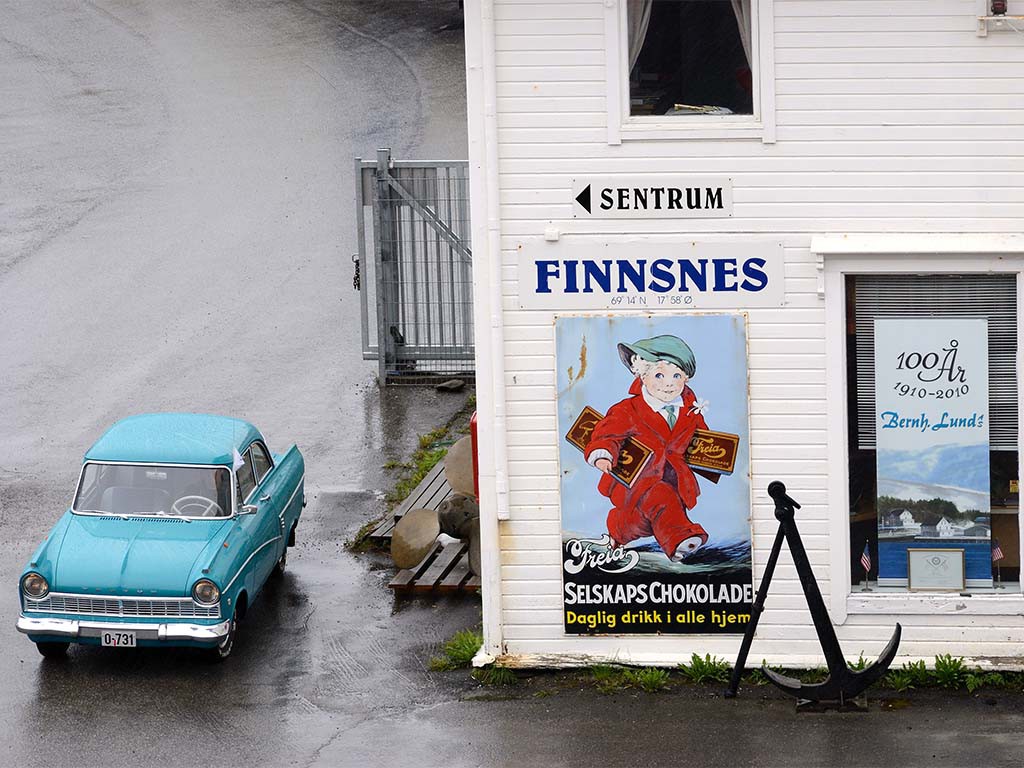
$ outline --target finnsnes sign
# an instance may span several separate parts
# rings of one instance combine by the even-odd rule
[[[552,310],[596,309],[732,309],[781,306],[784,302],[783,250],[782,243],[769,241],[715,242],[627,240],[594,242],[566,239],[551,243],[538,239],[519,244],[518,282],[520,306],[525,309]]]
[[[732,179],[724,177],[661,177],[644,175],[635,177],[581,177],[571,179],[571,193],[574,218],[700,218],[729,217],[733,215]]]

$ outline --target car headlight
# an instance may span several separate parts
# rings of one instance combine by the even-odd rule
[[[216,604],[220,598],[220,590],[211,580],[203,579],[196,582],[192,590],[192,596],[195,602],[207,606]]]
[[[40,599],[46,596],[49,591],[49,586],[44,577],[37,573],[28,573],[22,578],[21,585],[22,590],[25,595],[33,599]]]

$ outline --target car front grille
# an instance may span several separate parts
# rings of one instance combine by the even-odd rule
[[[106,597],[53,593],[40,600],[25,599],[25,612],[63,613],[94,616],[125,617],[215,618],[219,618],[220,612],[219,605],[209,606],[201,606],[190,598],[166,598],[142,599],[119,597]]]

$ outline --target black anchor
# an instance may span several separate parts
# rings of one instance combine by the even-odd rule
[[[763,610],[768,589],[784,540],[788,543],[810,612],[828,666],[828,676],[820,683],[807,684],[765,668],[764,672],[775,685],[785,692],[804,701],[836,701],[842,706],[856,697],[885,674],[896,654],[901,637],[901,625],[897,623],[893,635],[879,658],[871,665],[860,671],[853,671],[847,664],[820,592],[795,523],[794,510],[801,506],[786,494],[785,484],[774,480],[766,489],[775,502],[775,515],[780,524],[761,583],[759,587],[728,688],[725,693],[727,698],[735,697],[760,615]]]

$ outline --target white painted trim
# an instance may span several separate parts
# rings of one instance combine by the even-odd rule
[[[848,438],[846,377],[846,311],[844,274],[830,269],[826,259],[824,281],[826,360],[827,438],[828,473],[828,503],[830,614],[835,624],[843,624],[847,618],[847,597],[851,589],[849,561],[850,539],[848,466],[847,452]]]
[[[622,95],[624,87],[628,92],[628,77],[623,85],[625,62],[622,50],[622,43],[624,32],[624,20],[619,17],[625,15],[625,4],[612,0],[605,0],[604,10],[606,55],[605,62],[607,85],[606,111],[607,115],[607,144],[612,145],[621,145],[622,109]]]
[[[776,111],[774,23],[774,0],[759,0],[757,11],[752,20],[754,27],[752,31],[752,54],[758,63],[756,86],[760,92],[755,94],[759,108],[757,112],[762,128],[762,143],[769,144],[776,144]]]
[[[835,234],[815,235],[811,241],[811,252],[823,255],[843,254],[852,255],[928,254],[999,254],[1024,253],[1024,235],[1015,234],[959,233],[936,233],[880,234],[867,233],[863,234]]]
[[[852,592],[845,602],[851,614],[947,615],[968,616],[1011,615],[1024,613],[1024,595],[1012,592],[1008,594],[981,594],[965,597],[956,594],[888,593],[877,592],[871,593]]]
[[[495,666],[527,669],[588,667],[598,663],[605,663],[624,666],[676,666],[691,659],[690,654],[660,654],[654,653],[640,654],[623,652],[611,654],[510,654],[494,659]],[[822,656],[794,655],[759,655],[755,653],[747,658],[746,670],[755,670],[763,664],[775,667],[798,669],[822,667]],[[968,657],[963,660],[967,667],[988,670],[1016,671],[1024,670],[1024,663],[1021,659],[1006,657]],[[915,662],[923,661],[928,668],[934,668],[935,656],[899,656],[899,662]],[[857,662],[857,657],[850,655],[847,660],[852,663]],[[733,664],[735,657],[727,655],[726,660]]]
[[[1018,404],[1020,400],[1020,389],[1024,380],[1024,357],[1021,353],[1021,339],[1024,339],[1024,314],[1021,310],[1022,297],[1024,297],[1024,269],[1017,272],[1016,283],[1018,308],[1017,317],[1017,333],[1018,345],[1017,364]],[[1024,421],[1018,412],[1018,472],[1017,477],[1021,479],[1024,469]],[[1019,547],[1018,552],[1024,552],[1024,527],[1021,523],[1019,508],[1018,510],[1018,525]],[[1023,608],[1019,613],[1024,613]],[[1024,584],[1021,589],[1024,591]]]
[[[1024,296],[1024,237],[1016,235],[956,234],[820,235],[812,238],[811,250],[823,257],[824,280],[828,449],[828,513],[831,613],[835,624],[842,624],[852,615],[897,614],[1009,615],[1024,614],[1024,597],[1020,594],[977,594],[966,598],[958,596],[886,593],[867,594],[851,591],[849,526],[848,433],[846,379],[846,305],[845,279],[848,274],[951,273],[1005,272],[1016,273],[1018,309]],[[1018,310],[1018,339],[1024,338],[1024,314]],[[1019,451],[1018,478],[1024,470],[1024,451]],[[1018,444],[1024,447],[1024,419],[1021,420]],[[1024,366],[1018,354],[1017,379],[1021,382]],[[1021,543],[1024,547],[1024,526],[1021,526]]]
[[[484,643],[480,653],[496,656],[503,651],[502,605],[499,519],[508,517],[508,489],[505,414],[504,346],[501,286],[500,211],[498,207],[498,155],[494,13],[493,0],[466,0],[464,8],[466,55],[467,103],[479,107],[469,109],[468,120],[471,226],[473,256],[474,327],[477,331],[476,362],[478,449],[481,550],[481,594]]]
[[[624,140],[660,141],[665,140],[760,140],[768,145],[776,143],[774,20],[774,0],[751,0],[757,5],[751,19],[751,55],[756,76],[752,83],[753,115],[693,116],[678,120],[630,115],[626,8],[625,0],[604,0],[607,137],[608,145],[619,145]]]

